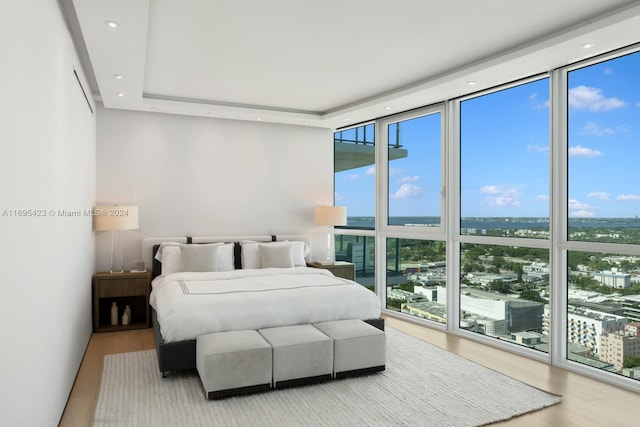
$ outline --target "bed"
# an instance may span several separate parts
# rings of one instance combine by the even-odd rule
[[[328,270],[309,267],[309,237],[296,235],[255,235],[251,236],[145,238],[142,243],[144,265],[152,265],[152,288],[150,300],[159,369],[163,376],[168,372],[196,368],[196,336],[214,332],[275,327],[335,320],[360,319],[384,330],[384,322],[380,317],[380,301],[375,294],[355,282],[334,276]]]

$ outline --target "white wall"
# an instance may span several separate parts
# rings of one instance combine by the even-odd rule
[[[140,260],[140,240],[148,236],[223,235],[258,234],[312,234],[312,259],[322,258],[326,247],[326,231],[313,224],[314,207],[318,204],[331,204],[333,200],[333,131],[329,129],[151,113],[104,109],[99,108],[97,118],[97,200],[105,204],[138,204],[140,230],[122,232],[125,270],[133,260]],[[110,236],[100,232],[97,236],[97,270],[108,270],[110,258]]]
[[[95,201],[95,121],[73,73],[74,67],[82,75],[71,39],[56,2],[48,0],[5,2],[3,6],[3,23],[0,29],[0,94],[0,154],[0,270],[2,274],[2,305],[0,317],[3,332],[0,353],[0,425],[57,426],[61,416],[91,333],[91,276],[94,266],[93,237],[90,217],[59,217],[57,209],[72,210],[90,208]],[[17,210],[33,210],[45,216],[16,216]]]

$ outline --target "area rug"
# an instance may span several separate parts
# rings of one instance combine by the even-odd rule
[[[219,400],[207,400],[196,370],[162,377],[158,370],[155,350],[126,353],[105,356],[102,380],[94,420],[94,426],[347,426],[477,426],[503,420],[559,403],[560,398],[535,388],[391,328],[387,327],[387,367],[385,371],[367,376],[337,380],[317,384]]]

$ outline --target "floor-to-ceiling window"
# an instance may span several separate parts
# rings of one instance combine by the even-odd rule
[[[357,267],[374,282],[387,314],[424,319],[424,323],[638,390],[640,375],[640,171],[636,166],[640,153],[640,90],[635,80],[640,73],[640,45],[626,50],[584,61],[517,82],[382,119],[336,133],[335,203],[349,206],[349,225],[335,236],[341,257],[358,261]],[[376,148],[369,150],[367,164],[350,168],[338,167],[338,158],[348,152],[337,141]]]
[[[386,150],[382,153],[380,163],[384,168],[380,179],[385,181],[385,196],[386,206],[379,220],[385,223],[378,228],[384,239],[386,252],[384,262],[386,282],[385,305],[387,309],[445,324],[447,317],[446,244],[443,220],[444,113],[442,104],[432,107],[396,116],[380,121],[381,137],[384,141]]]
[[[459,102],[460,143],[460,212],[459,216],[460,236],[459,262],[460,270],[459,324],[460,328],[548,353],[548,309],[550,265],[549,243],[550,231],[549,213],[550,185],[550,144],[549,79],[545,77],[463,99]]]
[[[352,262],[355,266],[356,281],[371,290],[375,290],[375,247],[376,201],[375,124],[370,123],[344,129],[334,133],[334,205],[339,206],[345,206],[347,210],[347,227],[337,227],[334,234],[335,241],[336,261]]]
[[[640,154],[640,92],[636,78],[640,73],[640,52],[569,69],[566,77],[567,115],[567,195],[566,208],[568,220],[566,239],[566,259],[568,270],[566,289],[566,355],[569,360],[627,377],[640,379],[640,258],[640,170],[637,165]]]

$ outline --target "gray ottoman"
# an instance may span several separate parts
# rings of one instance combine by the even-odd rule
[[[333,339],[334,345],[334,378],[340,378],[385,370],[386,360],[386,335],[383,331],[360,320],[346,320],[317,323],[312,325]]]
[[[256,330],[244,330],[206,334],[198,337],[196,344],[196,367],[204,387],[207,398],[212,399],[267,390],[271,388],[272,372],[272,351],[270,346]]]
[[[273,350],[273,386],[279,388],[301,385],[331,379],[333,370],[333,343],[330,338],[312,325],[302,325],[279,327],[258,330],[259,332],[271,346]]]

